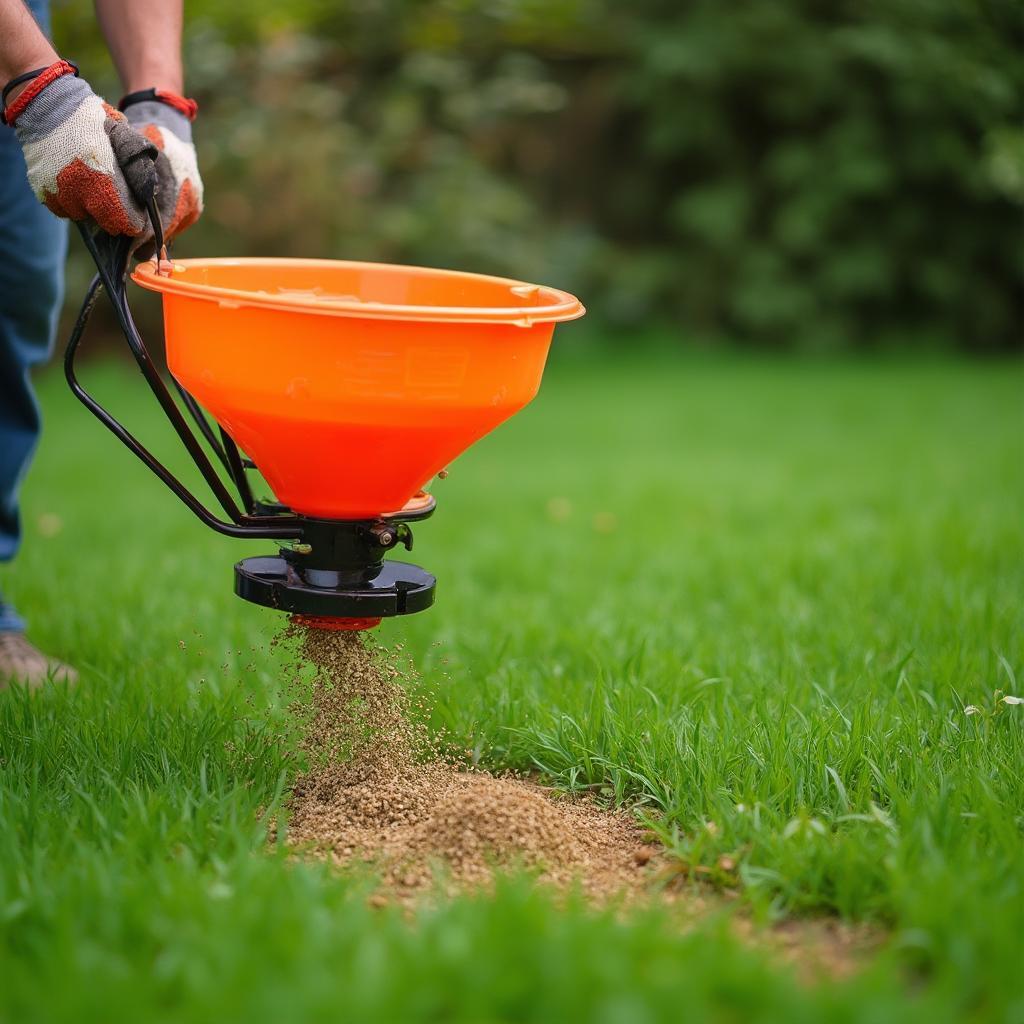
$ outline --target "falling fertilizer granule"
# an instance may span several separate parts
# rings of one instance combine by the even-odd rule
[[[392,663],[361,633],[292,628],[299,638],[301,658],[316,667],[311,703],[305,707],[301,744],[310,767],[294,786],[289,807],[288,843],[341,865],[368,864],[380,874],[384,892],[396,899],[412,898],[439,885],[451,890],[488,885],[496,870],[522,868],[556,889],[578,884],[586,895],[597,902],[646,888],[656,859],[642,829],[629,813],[605,811],[584,800],[555,799],[539,786],[522,780],[461,769],[440,756],[424,729],[412,721],[409,697]]]

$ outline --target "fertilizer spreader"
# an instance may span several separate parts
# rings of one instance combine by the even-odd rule
[[[166,277],[153,261],[136,265],[131,280],[162,295],[169,388],[139,333],[129,308],[127,286],[131,241],[80,228],[97,268],[65,350],[65,372],[73,393],[207,526],[230,537],[280,541],[278,553],[244,558],[235,565],[235,592],[244,599],[292,614],[308,624],[337,629],[365,629],[388,617],[421,611],[434,603],[435,577],[416,565],[383,557],[399,545],[412,549],[412,523],[432,515],[436,500],[422,489],[461,452],[529,402],[538,390],[555,324],[583,316],[583,305],[567,292],[511,280],[454,271],[358,262],[287,259],[197,259],[178,261]],[[121,331],[149,386],[222,510],[216,514],[85,390],[76,376],[76,359],[92,309],[101,290],[107,291]],[[271,500],[256,499],[252,477],[258,472],[274,494]],[[150,205],[159,244],[162,240],[155,208]]]

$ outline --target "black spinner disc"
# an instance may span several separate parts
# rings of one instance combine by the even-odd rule
[[[263,606],[301,615],[337,617],[390,617],[418,612],[431,606],[434,601],[436,581],[434,577],[416,565],[385,559],[381,572],[374,580],[354,586],[348,585],[336,588],[312,586],[304,581],[292,565],[280,556],[253,556],[235,564],[235,593],[244,599]]]

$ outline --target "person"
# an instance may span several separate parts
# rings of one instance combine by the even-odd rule
[[[149,161],[145,174],[157,174],[157,203],[167,239],[189,227],[202,212],[203,190],[190,129],[197,105],[184,97],[181,51],[182,0],[95,0],[96,16],[126,94],[115,108],[96,95],[74,65],[60,59],[49,40],[48,0],[0,0],[0,83],[3,87],[4,127],[0,127],[0,562],[12,561],[20,544],[18,493],[38,440],[41,420],[29,373],[51,355],[63,291],[63,267],[67,245],[67,219],[88,222],[111,234],[134,236],[140,254],[153,237],[148,218],[132,189],[143,156]],[[35,688],[50,680],[75,681],[75,669],[40,652],[26,637],[26,624],[11,603],[0,594],[0,688],[16,681]]]

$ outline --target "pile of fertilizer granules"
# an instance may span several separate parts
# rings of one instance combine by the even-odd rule
[[[544,883],[562,889],[577,885],[586,896],[598,902],[639,892],[648,885],[659,855],[631,814],[604,810],[588,801],[557,797],[528,781],[462,768],[440,754],[424,728],[414,723],[409,695],[393,662],[363,633],[292,627],[301,660],[315,666],[312,699],[301,706],[301,746],[308,760],[308,771],[295,782],[289,804],[287,840],[293,848],[346,865],[368,864],[381,877],[383,898],[411,899],[430,891],[486,887],[501,869],[526,869]]]

